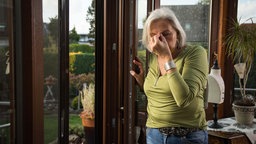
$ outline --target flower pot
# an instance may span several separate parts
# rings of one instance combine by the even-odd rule
[[[86,127],[94,127],[95,123],[94,125],[95,121],[94,123],[94,114],[91,113],[87,111],[82,111],[79,116],[80,116],[80,117],[82,121],[83,126]]]
[[[80,118],[82,119],[82,123],[84,127],[94,127],[95,126],[94,122],[95,123],[93,119]]]
[[[95,144],[95,123],[94,119],[90,119],[81,117],[82,123],[82,124],[84,128],[85,139],[88,144]]]
[[[253,122],[255,111],[256,106],[240,106],[235,104],[231,104],[233,105],[233,108],[235,116],[237,123],[246,125],[250,125],[254,123]]]

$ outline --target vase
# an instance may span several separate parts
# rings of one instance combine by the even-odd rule
[[[231,104],[233,105],[233,108],[235,116],[237,123],[245,125],[252,125],[253,123],[254,116],[255,114],[255,110],[256,106],[240,106],[235,104]]]

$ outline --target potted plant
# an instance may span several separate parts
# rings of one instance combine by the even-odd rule
[[[253,19],[247,19],[252,21],[251,25],[246,27],[244,23],[240,24],[238,20],[233,20],[231,24],[231,26],[225,38],[224,43],[226,47],[226,49],[227,55],[232,57],[233,59],[233,63],[237,63],[234,66],[237,73],[239,77],[239,82],[241,95],[241,99],[233,101],[233,108],[236,119],[237,122],[241,124],[252,124],[254,118],[254,114],[256,105],[253,96],[247,94],[245,89],[248,78],[248,73],[249,75],[253,63],[256,51],[256,28],[252,20]]]
[[[85,83],[82,90],[81,90],[80,94],[81,102],[83,107],[83,111],[80,113],[80,117],[82,120],[82,124],[87,127],[94,127],[95,111],[95,85],[92,83],[90,83],[87,87],[87,84]]]
[[[87,73],[89,74],[84,73],[76,75],[72,73],[69,73],[70,84],[69,91],[70,99],[72,102],[71,106],[75,112],[81,112],[82,105],[81,104],[81,94],[83,93],[82,89],[83,91],[84,83],[90,84],[88,83],[95,83],[95,78],[94,73]]]
[[[95,85],[94,83],[90,83],[88,86],[85,82],[83,85],[83,89],[80,92],[81,102],[83,107],[83,111],[80,113],[80,117],[82,121],[83,127],[84,125],[85,138],[87,143],[94,144],[95,140],[95,127],[94,129],[95,123],[95,89]]]

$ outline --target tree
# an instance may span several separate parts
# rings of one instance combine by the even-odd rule
[[[88,38],[93,39],[92,43],[93,42],[94,44],[95,36],[95,0],[92,0],[91,4],[92,5],[88,7],[86,20],[90,23],[89,34],[88,33]]]
[[[70,31],[69,36],[69,42],[72,43],[78,43],[78,42],[80,38],[80,37],[77,33],[75,27],[72,27],[74,28]]]
[[[206,5],[210,5],[210,0],[199,0],[198,4]]]
[[[50,20],[50,24],[49,22],[48,28],[50,35],[55,42],[57,43],[58,37],[58,17],[56,16],[53,18],[49,18]]]
[[[43,23],[43,33],[44,47],[49,47],[50,45],[49,31],[48,28],[48,23]]]

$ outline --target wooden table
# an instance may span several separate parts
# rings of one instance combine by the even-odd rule
[[[222,127],[222,128],[211,127],[212,123],[216,124],[213,120],[208,121],[208,129],[207,127],[208,132],[209,144],[256,144],[256,119],[254,119],[254,121],[252,125],[242,125],[237,123],[234,117],[230,117],[232,118],[227,118],[219,119],[217,123],[219,125],[223,126]]]
[[[214,131],[208,131],[209,144],[251,144],[251,143],[245,134],[241,133],[228,132]]]

